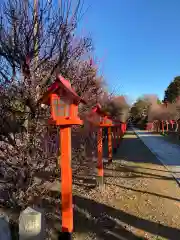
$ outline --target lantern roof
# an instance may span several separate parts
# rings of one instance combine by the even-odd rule
[[[106,112],[102,110],[102,108],[100,104],[98,103],[97,102],[96,106],[93,107],[91,113],[90,114],[96,113],[103,117],[105,117],[110,120],[116,124],[119,124],[124,123],[122,121],[115,119]]]
[[[70,82],[62,76],[59,74],[58,76],[57,74],[56,80],[51,85],[40,100],[39,100],[40,102],[48,105],[50,104],[49,102],[50,96],[52,93],[56,93],[59,89],[63,89],[67,95],[68,97],[72,98],[73,101],[77,103],[83,102],[82,103],[86,104],[85,100],[80,97],[74,90],[72,87]]]
[[[92,107],[92,112],[96,113],[103,117],[108,116],[108,112],[107,114],[102,108],[102,107],[98,102],[95,107],[94,105],[93,109]]]
[[[98,103],[97,105],[92,108],[92,112],[95,113],[102,114],[102,108],[100,104]]]

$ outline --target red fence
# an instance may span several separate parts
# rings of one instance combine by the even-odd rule
[[[180,128],[179,127],[179,119],[178,121],[172,120],[155,120],[155,121],[148,123],[147,122],[146,130],[159,133],[175,134],[179,135]]]

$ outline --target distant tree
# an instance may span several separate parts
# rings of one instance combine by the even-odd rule
[[[178,96],[180,96],[180,76],[175,77],[174,79],[169,85],[165,91],[164,97],[164,101],[165,100],[171,103],[175,102]]]
[[[131,108],[130,114],[133,119],[136,120],[134,119],[139,119],[143,117],[148,115],[148,111],[149,109],[150,103],[147,99],[141,98],[139,98],[133,105]]]
[[[162,104],[161,100],[158,98],[157,100],[157,104]]]
[[[123,122],[125,122],[127,119],[129,115],[129,105],[128,105],[124,96],[113,96],[109,101],[108,100],[104,106],[104,110],[114,117],[114,118],[118,119]]]

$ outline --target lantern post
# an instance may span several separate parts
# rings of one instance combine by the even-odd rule
[[[122,131],[122,135],[123,137],[125,130],[125,126],[123,122],[121,126]]]
[[[120,144],[121,138],[121,124],[118,128],[118,146]]]
[[[113,129],[113,153],[116,153],[117,149],[116,135],[116,129],[117,131],[116,126],[114,126]]]
[[[113,120],[110,116],[106,115],[105,117],[104,115],[103,121],[101,125],[108,128],[108,162],[111,163],[112,161],[112,153],[113,155],[112,148],[112,129],[117,127],[118,126],[120,125],[115,123],[120,121],[116,120]]]
[[[122,132],[124,136],[124,127],[125,127],[123,122],[122,127]]]
[[[162,119],[162,134],[164,134],[164,121]]]
[[[174,129],[174,120],[169,121],[171,122],[171,126],[173,132]]]
[[[97,141],[98,143],[97,147],[98,149],[98,180],[99,186],[102,186],[104,182],[103,178],[104,178],[103,160],[103,154],[102,139],[102,129],[100,126],[98,129]]]
[[[71,155],[71,125],[80,125],[84,124],[78,115],[78,106],[81,102],[85,103],[76,93],[72,88],[70,82],[62,77],[61,75],[58,75],[55,81],[49,88],[40,100],[40,103],[47,104],[45,105],[50,105],[51,115],[50,120],[49,118],[48,123],[52,125],[60,126],[60,146],[59,146],[61,154],[60,158],[61,178],[62,217],[62,232],[63,236],[67,239],[71,239],[71,234],[73,230],[73,212],[72,189],[72,178]]]
[[[116,141],[113,143],[115,144],[115,148],[117,148],[119,145],[121,140],[122,130],[123,123],[119,120],[113,119],[113,124],[115,131],[117,140],[116,138]]]
[[[119,146],[119,125],[116,129],[117,141],[117,146]]]
[[[100,125],[102,116],[102,112],[100,104],[97,104],[96,106],[92,108],[92,110],[88,113],[87,118],[89,122],[98,128],[97,133],[97,171],[97,182],[100,187],[103,186],[104,182],[104,177],[103,160],[103,127]]]
[[[102,112],[102,117],[100,126],[107,128],[108,132],[107,134],[109,135],[107,137],[108,141],[108,163],[111,163],[112,161],[112,129],[113,125],[112,121],[105,112]]]
[[[112,130],[110,125],[108,128],[108,159],[109,163],[112,162]]]
[[[87,117],[88,121],[92,122],[92,123],[98,127],[98,136],[97,141],[98,155],[98,181],[99,185],[103,185],[103,178],[104,174],[103,167],[103,149],[102,144],[103,142],[102,129],[105,128],[108,130],[108,163],[112,162],[112,127],[114,126],[111,119],[108,116],[102,109],[100,104],[97,104],[88,115]]]
[[[168,134],[169,128],[169,123],[167,119],[166,122],[166,130]]]

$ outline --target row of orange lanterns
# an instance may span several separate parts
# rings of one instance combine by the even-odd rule
[[[80,97],[76,93],[71,86],[70,82],[64,78],[60,75],[58,75],[55,81],[48,89],[43,96],[39,101],[39,103],[48,105],[50,106],[51,116],[47,123],[60,126],[60,149],[61,155],[60,159],[61,177],[61,186],[62,208],[62,232],[70,237],[73,230],[73,213],[72,190],[72,179],[71,156],[71,125],[83,125],[83,121],[79,118],[78,113],[78,107],[80,103],[86,104],[86,102]],[[112,130],[114,134],[114,147],[117,147],[119,141],[121,137],[124,133],[126,129],[126,124],[121,122],[117,120],[114,120],[104,112],[98,103],[87,115],[87,119],[89,123],[94,125],[98,127],[98,139],[97,143],[98,157],[98,174],[99,184],[103,184],[103,174],[102,143],[103,138],[102,133],[102,128],[108,128],[108,161],[111,162],[112,160]]]

